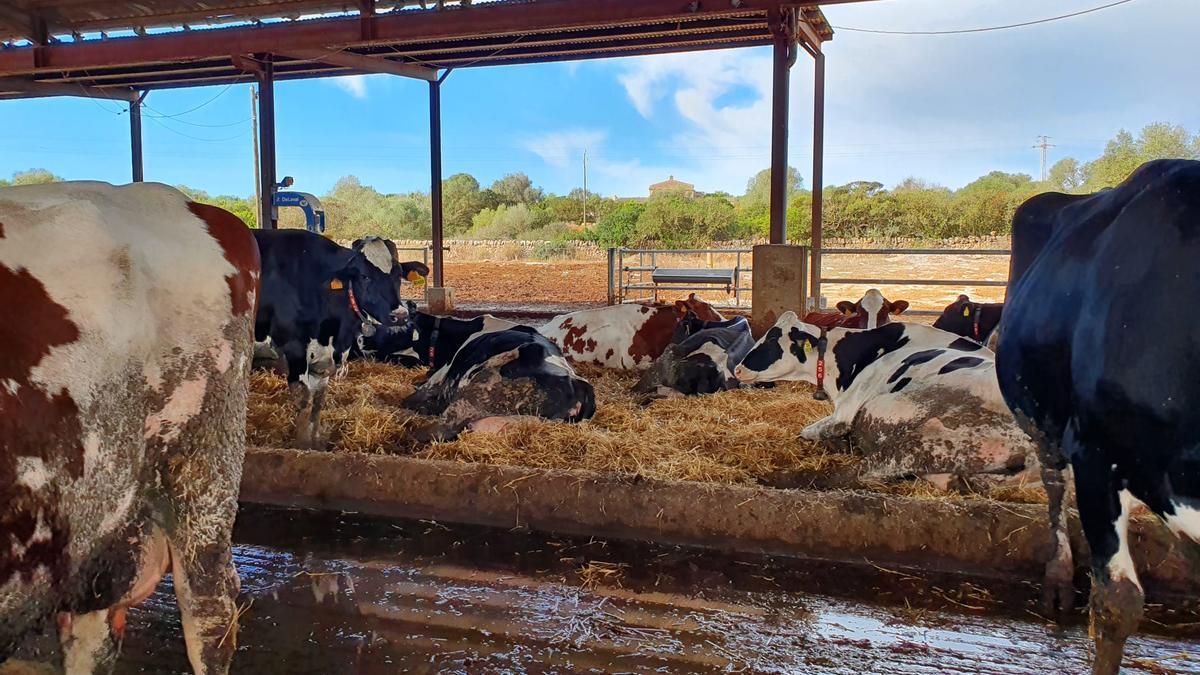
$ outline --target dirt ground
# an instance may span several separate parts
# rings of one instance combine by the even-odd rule
[[[450,261],[446,265],[446,284],[454,289],[456,301],[462,306],[514,310],[523,308],[572,307],[604,304],[607,297],[607,265],[605,261]],[[828,255],[823,262],[823,275],[827,277],[856,278],[881,278],[1003,280],[1007,278],[1008,256],[956,255],[855,255]],[[913,310],[940,310],[960,293],[967,293],[974,300],[982,302],[1003,301],[1004,289],[1000,287],[898,285],[879,287],[890,300],[908,300]],[[822,291],[830,306],[843,299],[857,300],[869,286],[826,284]],[[716,303],[732,303],[733,296],[718,291],[702,293],[702,297]],[[671,265],[706,266],[707,260],[671,261]],[[714,266],[732,265],[732,261],[715,260]],[[674,294],[662,294],[661,300],[674,300]]]

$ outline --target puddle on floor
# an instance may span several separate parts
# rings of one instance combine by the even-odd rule
[[[732,559],[712,552],[575,539],[550,539],[526,533],[257,508],[242,511],[237,534],[236,562],[242,581],[242,619],[233,673],[356,673],[603,672],[906,673],[1085,673],[1087,630],[1079,624],[1060,629],[1024,615],[1037,591],[1031,585],[977,582],[878,568],[764,559]],[[129,631],[118,673],[189,673],[169,578],[129,619]],[[1200,672],[1194,633],[1178,632],[1173,636],[1138,635],[1127,650],[1127,672]],[[48,636],[27,648],[24,657],[46,656]]]

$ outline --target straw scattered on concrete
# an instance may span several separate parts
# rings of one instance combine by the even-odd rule
[[[331,450],[344,452],[406,454],[422,458],[544,468],[574,468],[651,478],[749,485],[799,485],[809,481],[829,487],[829,476],[842,476],[832,484],[851,488],[861,459],[798,438],[804,427],[832,411],[829,403],[813,400],[811,386],[800,383],[781,383],[773,389],[746,389],[702,397],[661,399],[644,406],[630,391],[638,374],[584,366],[578,372],[595,386],[598,411],[593,419],[576,425],[533,419],[516,423],[499,434],[463,433],[457,441],[417,446],[406,433],[416,418],[400,406],[423,377],[424,371],[368,362],[352,362],[348,377],[332,381],[321,421]],[[257,372],[252,377],[248,428],[250,445],[285,447],[290,446],[294,421],[286,382],[273,373]],[[945,494],[919,480],[871,487],[882,492],[928,498],[945,498]],[[992,488],[983,495],[1007,501],[1037,502],[1045,500],[1039,488]]]

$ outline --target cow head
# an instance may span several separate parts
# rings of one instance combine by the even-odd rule
[[[793,311],[784,313],[772,328],[767,331],[735,369],[734,374],[741,383],[754,384],[778,381],[799,381],[816,382],[817,362],[817,348],[821,333],[818,327],[802,322]]]
[[[370,235],[352,242],[352,249],[361,252],[375,265],[389,274],[398,290],[405,283],[417,285],[423,285],[430,272],[428,266],[418,261],[400,262],[396,245],[392,240]]]
[[[379,328],[373,335],[365,337],[362,344],[363,351],[372,351],[377,359],[388,361],[399,361],[403,363],[417,362],[422,361],[416,348],[420,333],[417,323],[419,314],[415,302],[408,300],[393,314],[393,318],[387,323]]]
[[[840,323],[843,327],[865,329],[871,329],[884,325],[894,316],[898,316],[908,309],[909,303],[903,300],[888,301],[878,289],[869,289],[858,302],[842,301],[838,302],[836,306],[843,316],[856,319]]]
[[[694,314],[702,321],[723,321],[724,317],[714,309],[712,305],[702,300],[697,298],[693,291],[685,300],[677,300],[675,303],[676,310],[679,317],[684,318],[690,311]]]
[[[735,386],[712,360],[703,354],[687,356],[681,347],[677,344],[669,346],[642,376],[632,389],[633,393],[651,396],[699,395],[712,393]]]
[[[392,280],[392,269],[395,265],[383,240],[372,236],[355,242],[352,254],[346,257],[344,266],[335,273],[335,283],[339,282],[348,289],[352,308],[366,326],[384,324],[401,305],[397,286]]]
[[[701,319],[693,312],[688,309],[678,321],[675,326],[672,337],[672,343],[677,344],[689,337],[704,329],[705,321]]]
[[[980,307],[978,303],[972,303],[968,295],[960,294],[954,302],[946,306],[941,315],[933,322],[933,327],[949,332],[964,336],[971,337],[973,328],[977,324]]]

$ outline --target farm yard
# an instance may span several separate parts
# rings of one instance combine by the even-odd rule
[[[604,304],[607,296],[607,263],[603,260],[456,260],[453,246],[447,255],[446,272],[447,285],[454,288],[456,303],[469,309],[516,311],[534,309],[561,311]],[[966,251],[961,255],[828,255],[823,261],[823,274],[828,277],[865,278],[989,279],[1002,281],[1008,277],[1008,259],[1004,256],[971,255]],[[1004,294],[1003,287],[939,286],[881,286],[888,298],[909,300],[912,309],[940,311],[961,293],[967,293],[975,302],[1001,302]],[[702,256],[664,256],[659,264],[682,267],[733,267],[733,256],[715,255],[711,261]],[[839,300],[859,298],[866,287],[827,284],[822,287],[831,307]],[[697,294],[712,303],[732,303],[732,297],[722,291],[706,291]],[[1006,243],[999,242],[998,248],[1006,248]],[[742,299],[748,306],[748,296]]]

